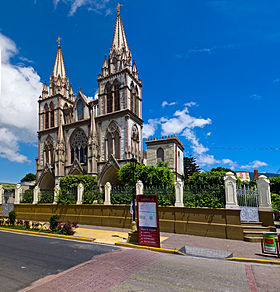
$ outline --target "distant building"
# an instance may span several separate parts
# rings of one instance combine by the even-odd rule
[[[237,177],[239,177],[241,181],[248,181],[249,183],[250,179],[250,176],[249,172],[236,172]]]

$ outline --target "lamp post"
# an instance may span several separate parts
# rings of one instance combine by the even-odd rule
[[[134,175],[137,163],[137,161],[134,157],[130,159],[130,164],[132,171],[132,180],[133,184],[132,195],[132,206],[133,212],[132,217],[132,221],[136,222],[135,209],[135,184]]]

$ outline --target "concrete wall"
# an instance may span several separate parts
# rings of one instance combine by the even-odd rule
[[[240,210],[217,209],[207,208],[175,207],[159,207],[160,229],[161,232],[167,232],[211,237],[243,240],[243,230],[240,221]],[[52,214],[57,214],[61,215],[61,221],[75,221],[81,224],[116,227],[123,228],[130,228],[131,220],[130,207],[122,205],[61,205],[45,204],[39,205],[19,204],[15,206],[15,210],[18,216],[18,219],[48,221]]]

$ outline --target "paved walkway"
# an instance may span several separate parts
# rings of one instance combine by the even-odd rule
[[[196,236],[181,234],[166,233],[162,232],[161,235],[161,247],[163,248],[174,249],[178,250],[185,246],[195,247],[202,248],[225,251],[232,252],[234,257],[251,258],[259,259],[276,260],[280,260],[280,259],[275,256],[271,255],[267,255],[261,254],[261,247],[260,243],[250,242],[235,240],[224,239],[205,237]],[[111,244],[115,244],[115,242],[126,242],[127,238],[127,235],[130,230],[128,229],[105,227],[86,225],[81,225],[76,231],[75,235],[84,237],[95,238],[95,242],[102,243]],[[278,230],[279,234],[280,232],[279,228]]]

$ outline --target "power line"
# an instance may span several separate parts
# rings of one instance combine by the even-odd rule
[[[231,150],[239,150],[256,151],[276,151],[280,150],[280,147],[271,147],[257,148],[241,147],[209,147],[210,149],[214,149]]]

